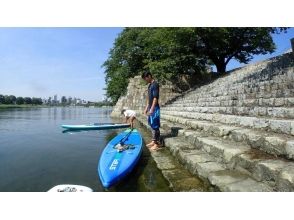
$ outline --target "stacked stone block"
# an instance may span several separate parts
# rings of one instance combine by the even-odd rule
[[[170,150],[189,171],[205,179],[223,191],[294,191],[294,66],[294,58],[292,53],[288,53],[277,57],[233,71],[229,75],[188,93],[169,104],[162,107],[161,111],[164,128],[172,132],[173,127],[181,128],[175,137],[165,138],[165,144]]]

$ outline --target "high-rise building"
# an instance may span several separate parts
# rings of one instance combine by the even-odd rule
[[[72,98],[73,97],[69,96],[67,102],[68,100],[68,104],[72,104]]]

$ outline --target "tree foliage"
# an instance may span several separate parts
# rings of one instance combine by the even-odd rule
[[[230,60],[233,58],[242,63],[247,64],[253,57],[253,55],[265,54],[274,52],[276,48],[272,38],[271,34],[276,33],[285,32],[288,28],[266,28],[262,27],[254,28],[251,27],[247,28],[238,28],[233,27],[229,28],[196,28],[196,31],[199,38],[198,41],[198,47],[202,54],[206,55],[209,60],[216,66],[217,72],[222,73],[226,73],[226,67]]]
[[[33,97],[31,100],[33,101],[31,101],[33,105],[42,105],[43,103],[41,98],[37,98]]]
[[[17,106],[18,105],[24,104],[24,98],[22,97],[17,97],[16,102]]]
[[[28,97],[22,98],[24,97],[17,97],[17,98],[13,95],[1,95],[0,93],[0,104],[5,104],[12,105],[10,104],[16,105],[28,104],[37,105],[42,105],[43,103],[43,102],[41,98],[37,98],[33,97],[33,98]]]
[[[0,104],[4,104],[5,103],[5,99],[4,95],[1,95],[0,93]]]
[[[114,102],[116,102],[120,96],[125,94],[129,78],[133,77],[139,74],[148,68],[160,83],[166,80],[178,82],[182,74],[200,74],[200,71],[204,69],[205,61],[201,55],[197,51],[193,42],[195,32],[193,28],[126,28],[118,37],[115,42],[113,47],[110,52],[108,58],[102,66],[105,67],[106,77],[106,96],[110,98]]]
[[[194,79],[201,79],[206,76],[205,71],[208,65],[215,65],[219,73],[225,73],[227,65],[233,58],[242,63],[248,63],[253,57],[253,55],[271,53],[275,50],[275,45],[272,39],[272,34],[286,31],[287,28],[194,28],[191,27],[187,28],[125,28],[119,35],[115,41],[113,48],[110,50],[108,59],[104,62],[103,66],[106,74],[106,96],[115,103],[121,95],[126,93],[129,78],[133,77],[139,74],[144,70],[149,69],[156,79],[163,83],[166,79],[176,84],[180,83],[183,75],[193,76]]]

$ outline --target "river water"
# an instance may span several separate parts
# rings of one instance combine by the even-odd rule
[[[146,191],[159,192],[169,191],[168,185],[159,171],[149,153],[145,148],[138,164],[131,174],[116,186],[106,190],[101,185],[97,172],[97,167],[99,158],[106,144],[117,134],[123,130],[109,130],[74,132],[64,132],[60,124],[77,124],[104,123],[118,122],[110,117],[111,109],[107,108],[60,107],[52,107],[50,108],[32,108],[0,110],[0,191],[17,192],[41,192],[46,191],[56,185],[63,184],[74,184],[87,186],[98,192],[109,191],[119,192],[123,191],[142,192]],[[144,139],[147,135],[143,127],[137,127],[142,134]]]

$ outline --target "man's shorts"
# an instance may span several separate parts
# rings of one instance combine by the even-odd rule
[[[155,109],[153,113],[153,114],[148,116],[148,123],[151,127],[153,129],[159,129],[160,125],[160,109],[159,107],[155,107]]]

